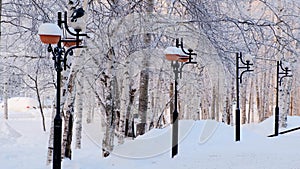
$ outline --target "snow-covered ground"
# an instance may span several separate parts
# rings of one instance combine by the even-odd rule
[[[269,138],[267,135],[273,134],[273,118],[270,118],[259,124],[244,125],[242,129],[241,142],[234,142],[234,127],[219,123],[210,120],[204,121],[180,121],[180,133],[179,154],[174,159],[170,158],[170,143],[171,133],[170,126],[163,129],[155,129],[134,140],[127,140],[125,144],[119,146],[115,146],[115,150],[110,157],[105,159],[101,157],[101,135],[99,123],[84,124],[82,149],[73,150],[73,160],[63,160],[62,169],[150,169],[161,168],[184,169],[296,169],[300,168],[300,153],[299,149],[300,145],[300,130],[277,137]],[[46,167],[46,159],[49,131],[45,132],[42,129],[42,122],[40,116],[36,115],[32,117],[26,117],[14,118],[7,120],[0,120],[0,161],[1,169],[50,169],[51,165]],[[296,127],[300,126],[300,117],[288,117],[288,123],[290,128]],[[50,125],[50,116],[47,116],[47,129]],[[0,118],[2,119],[1,111]]]

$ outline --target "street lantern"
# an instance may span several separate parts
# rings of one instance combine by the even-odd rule
[[[172,61],[178,61],[180,58],[185,57],[190,57],[187,54],[183,53],[183,52],[180,48],[176,47],[167,47],[164,51],[165,56],[167,60]]]
[[[63,41],[63,45],[66,47],[76,46],[76,42],[77,43],[75,36],[73,35],[77,33],[76,32],[74,28],[73,27],[69,27],[69,31],[73,34],[71,34],[67,31],[65,31]],[[78,39],[79,43],[80,44],[81,44],[83,39],[81,38]]]
[[[39,28],[38,35],[40,36],[40,40],[45,44],[56,44],[58,43],[60,39],[62,34],[61,31],[60,27],[56,24],[50,23],[43,23]]]
[[[243,59],[241,51],[240,53],[236,53],[236,96],[237,101],[235,115],[236,128],[235,131],[235,141],[240,141],[240,114],[239,97],[239,84],[242,83],[242,77],[245,72],[249,72],[254,71],[250,69],[250,66],[253,66],[253,63],[250,63],[250,60],[251,58],[249,54],[247,58],[246,59],[246,63]],[[239,70],[243,70],[240,74]],[[240,61],[242,65],[242,66],[239,65]]]
[[[171,157],[174,158],[178,153],[178,118],[177,101],[177,97],[178,93],[177,89],[178,81],[178,77],[179,73],[181,76],[183,66],[187,64],[194,64],[198,63],[192,61],[192,56],[196,56],[198,54],[194,53],[192,49],[188,49],[188,51],[186,51],[183,47],[183,42],[182,38],[180,43],[179,44],[179,39],[176,39],[176,47],[167,47],[164,52],[165,56],[167,60],[171,61],[171,66],[172,66],[175,77],[175,84],[174,105],[174,109],[172,119],[172,138]]]
[[[54,130],[53,153],[53,169],[61,169],[61,154],[62,132],[62,119],[60,114],[60,110],[61,84],[61,72],[66,69],[67,57],[70,53],[71,56],[73,53],[73,49],[80,48],[84,48],[86,47],[81,45],[82,40],[81,36],[82,38],[88,35],[84,33],[81,33],[81,29],[74,29],[74,31],[71,31],[67,23],[67,12],[64,13],[64,19],[62,19],[62,13],[58,11],[58,24],[46,23],[42,24],[39,29],[38,33],[42,42],[43,43],[48,45],[48,52],[52,53],[56,71],[57,72],[56,87],[56,114],[54,120]],[[71,38],[66,38],[65,32],[67,32],[74,37]],[[56,47],[52,47],[53,44],[56,44]],[[64,47],[69,47],[66,51]],[[64,66],[64,70],[63,68],[62,64]],[[64,44],[64,46],[61,45]]]

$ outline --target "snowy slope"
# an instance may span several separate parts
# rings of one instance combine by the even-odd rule
[[[242,128],[241,142],[234,142],[234,127],[219,123],[210,120],[204,121],[179,121],[180,133],[179,154],[174,159],[170,158],[171,130],[171,126],[161,129],[155,129],[134,140],[129,140],[123,145],[116,146],[114,151],[110,157],[105,159],[101,158],[101,134],[99,134],[99,125],[84,125],[83,140],[82,149],[73,151],[73,160],[63,160],[63,169],[133,169],[137,168],[142,169],[164,168],[185,169],[274,169],[295,169],[300,168],[300,152],[298,148],[300,145],[300,131],[296,131],[288,134],[273,138],[268,138],[267,135],[272,134],[273,128],[273,120],[271,118],[259,124],[244,125]],[[52,166],[45,166],[48,138],[48,132],[42,132],[41,121],[39,118],[27,118],[23,119],[15,119],[7,121],[0,120],[0,158],[1,168],[26,169],[50,169]],[[289,127],[296,127],[300,126],[300,121],[299,117],[289,117]],[[47,124],[49,128],[49,118]]]
[[[111,157],[102,160],[100,149],[96,154],[94,150],[84,156],[86,158],[76,157],[73,162],[65,161],[64,164],[71,168],[85,168],[86,165],[90,168],[123,168],[127,169],[138,168],[148,169],[159,168],[173,168],[178,169],[185,168],[196,169],[201,168],[214,169],[212,168],[231,169],[239,168],[246,169],[260,169],[270,168],[274,169],[291,168],[300,168],[300,163],[298,159],[300,154],[297,148],[300,144],[300,132],[298,131],[286,135],[282,135],[276,138],[268,138],[267,135],[272,134],[273,128],[273,120],[271,118],[260,124],[247,125],[242,128],[242,137],[241,142],[234,142],[234,128],[221,123],[213,123],[210,121],[181,121],[180,126],[181,131],[179,149],[179,155],[173,159],[170,158],[170,142],[171,132],[170,127],[163,129],[155,129],[140,137],[133,141],[130,141],[123,145],[117,146]],[[295,127],[300,124],[299,117],[289,117],[290,127]],[[205,142],[202,137],[204,130],[211,129]],[[85,140],[87,144],[91,140]]]

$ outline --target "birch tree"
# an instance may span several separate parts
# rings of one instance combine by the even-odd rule
[[[137,127],[137,135],[143,135],[146,131],[147,120],[148,102],[148,94],[149,74],[149,60],[150,54],[148,53],[144,53],[142,64],[143,65],[143,69],[140,74],[140,78],[139,97],[139,109],[138,107],[139,115],[139,119],[140,121]],[[152,13],[154,9],[154,0],[146,0],[145,5],[146,17]],[[146,25],[145,29],[144,40],[145,46],[150,47],[151,41],[151,34],[146,30],[150,28],[147,27],[152,23],[145,23]]]
[[[82,131],[83,113],[83,105],[84,89],[84,82],[81,82],[84,77],[83,78],[82,75],[77,78],[78,79],[76,85],[77,90],[76,95],[77,95],[76,98],[77,98],[76,103],[76,123],[75,128],[76,126],[76,138],[75,147],[76,149],[80,149],[82,144],[81,143],[82,135]],[[94,105],[89,105],[91,106],[90,111]],[[92,96],[91,94],[88,96]],[[91,122],[91,120],[87,122]],[[91,116],[90,119],[92,119]],[[91,99],[93,99],[92,97]]]

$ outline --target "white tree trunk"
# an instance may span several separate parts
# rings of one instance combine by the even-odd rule
[[[291,78],[284,78],[285,82],[283,82],[280,88],[280,95],[279,93],[280,99],[280,123],[279,121],[280,127],[286,128],[287,126],[287,117],[290,111],[290,107],[291,99],[290,99],[292,84],[291,86],[292,81]]]
[[[51,120],[50,133],[48,142],[48,146],[47,159],[46,164],[49,165],[52,161],[53,147],[54,131],[54,119],[56,112],[55,106],[56,108],[55,102],[56,104],[55,99],[53,99],[52,107]]]
[[[130,85],[129,72],[127,71],[125,71],[124,75],[124,79],[121,84],[121,94],[120,105],[121,109],[120,112],[120,116],[118,130],[118,142],[119,144],[123,144],[124,142],[125,134],[125,130],[126,112],[127,108],[129,104],[129,93]]]
[[[108,53],[110,60],[107,66],[108,74],[111,76],[107,78],[107,82],[104,84],[107,85],[103,88],[105,88],[104,95],[105,93],[105,116],[106,118],[105,123],[105,127],[106,127],[104,136],[102,142],[102,147],[103,157],[108,157],[112,151],[114,147],[115,126],[116,112],[115,91],[116,91],[117,83],[116,73],[114,67],[113,59],[115,58],[114,54],[114,50],[115,49],[111,48]]]
[[[76,117],[76,138],[75,147],[76,149],[80,149],[81,148],[82,128],[83,109],[83,100],[84,88],[83,84],[80,79],[82,79],[82,76],[77,82],[77,99],[76,108],[77,106]]]
[[[66,102],[68,92],[67,91],[68,86],[70,78],[69,79],[67,75],[70,75],[70,71],[68,68],[66,72],[65,70],[63,74],[62,72],[62,82],[60,82],[63,86],[61,90],[62,96],[61,95],[60,106],[61,113],[62,115],[64,103]],[[48,149],[47,158],[47,162],[48,166],[50,164],[52,160],[53,142],[54,126],[53,127],[54,122],[54,120],[53,122],[56,112],[56,106],[59,106],[55,104],[56,102],[55,103],[56,97],[54,100],[53,106],[54,105],[52,112],[54,114],[52,118],[51,125],[50,134],[48,144],[49,142]],[[71,68],[72,69],[73,65]]]
[[[71,159],[71,145],[72,141],[73,125],[73,121],[74,109],[76,90],[75,83],[76,73],[74,67],[77,67],[76,62],[72,64],[72,66],[69,78],[68,85],[68,90],[65,92],[69,93],[64,97],[67,97],[66,107],[65,105],[66,112],[64,116],[64,126],[65,124],[63,135],[62,153],[62,157]]]
[[[241,110],[241,124],[245,124],[247,119],[246,112],[247,98],[246,100],[247,92],[247,81],[246,78],[241,88],[241,93],[240,91],[241,98],[240,96]]]
[[[4,119],[6,119],[7,121],[8,117],[8,80],[5,79],[9,79],[7,78],[5,78],[4,88],[3,90],[3,94],[4,106],[3,104],[4,111],[3,109],[4,113]]]

